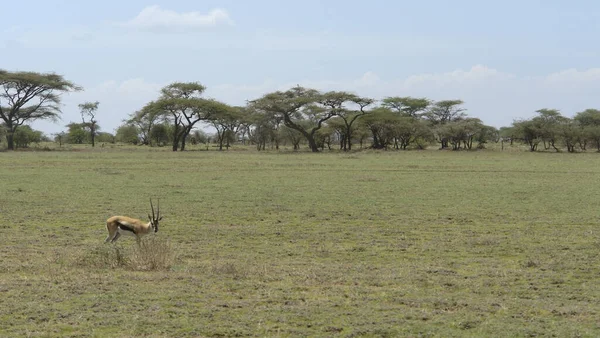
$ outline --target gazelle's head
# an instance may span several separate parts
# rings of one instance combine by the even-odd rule
[[[150,197],[150,202],[152,213],[152,215],[148,215],[151,225],[154,230],[155,233],[158,232],[159,221],[163,218],[160,215],[160,198],[158,201],[156,215],[152,204],[152,200]]]

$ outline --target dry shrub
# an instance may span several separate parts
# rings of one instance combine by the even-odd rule
[[[171,244],[166,240],[160,237],[154,236],[144,237],[139,246],[136,245],[131,255],[129,267],[134,270],[143,271],[162,270],[166,270],[170,269],[175,259]]]
[[[85,251],[79,258],[77,261],[78,265],[97,268],[111,268],[124,267],[128,265],[127,255],[125,251],[121,246],[115,245],[99,245],[94,247],[89,251]]]
[[[175,260],[175,256],[171,245],[167,240],[156,236],[147,236],[140,241],[139,246],[135,242],[125,248],[119,244],[108,244],[104,243],[84,252],[78,259],[78,264],[85,267],[104,268],[123,268],[138,271],[149,271],[166,270],[170,269]]]

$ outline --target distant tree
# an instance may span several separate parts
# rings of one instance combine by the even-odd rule
[[[412,144],[416,143],[420,140],[430,140],[433,135],[431,129],[426,122],[407,114],[407,115],[396,117],[398,118],[393,121],[392,130],[395,140],[395,147],[405,150]]]
[[[424,115],[432,124],[437,125],[444,124],[448,122],[454,121],[461,118],[465,116],[465,110],[466,109],[459,107],[465,103],[461,100],[442,100],[434,103]]]
[[[279,91],[267,94],[260,98],[251,102],[253,109],[265,112],[270,115],[281,119],[286,127],[294,129],[300,132],[307,140],[311,151],[315,152],[319,152],[319,147],[315,139],[315,135],[319,129],[323,127],[325,122],[336,115],[336,110],[327,109],[317,103],[322,99],[322,95],[319,91],[298,86],[283,92]],[[301,121],[309,121],[309,127],[305,127],[306,125]]]
[[[158,123],[160,117],[165,115],[159,104],[154,101],[152,101],[147,104],[140,110],[133,113],[129,115],[129,119],[125,121],[126,123],[136,125],[140,133],[140,137],[141,143],[145,145],[149,145],[151,141],[151,132],[155,124]]]
[[[371,112],[360,120],[360,124],[365,128],[371,132],[372,140],[372,148],[377,149],[387,149],[389,146],[394,144],[394,137],[395,132],[394,128],[397,124],[400,117],[394,112],[388,108],[384,107],[377,107],[369,111]]]
[[[283,138],[291,143],[293,147],[293,150],[296,151],[300,149],[300,145],[304,137],[298,130],[294,129],[284,126],[281,130]]]
[[[499,130],[492,126],[483,125],[479,130],[475,136],[475,141],[477,141],[477,149],[481,149],[485,148],[485,144],[489,142],[499,142],[500,138]]]
[[[209,120],[211,124],[217,132],[216,136],[219,147],[219,150],[223,150],[224,144],[228,149],[231,142],[235,141],[235,136],[242,126],[244,118],[244,110],[240,107],[231,107],[224,104],[220,108],[215,107],[215,108]]]
[[[501,127],[498,132],[499,132],[499,136],[503,142],[507,140],[510,141],[510,145],[512,146],[514,141],[517,137],[515,128],[511,126],[512,127],[508,127],[504,126],[506,127]]]
[[[85,130],[85,126],[80,123],[75,123],[71,123],[67,125],[68,130],[67,137],[67,142],[71,144],[83,144],[86,140],[88,136],[88,134]]]
[[[98,127],[97,122],[95,118],[96,113],[98,109],[99,103],[98,101],[94,102],[87,102],[78,105],[82,119],[82,125],[89,129],[90,136],[90,140],[93,148],[95,145],[95,139]]]
[[[0,69],[0,117],[4,122],[7,129],[7,142],[9,151],[14,149],[14,135],[19,126],[27,122],[43,119],[57,120],[61,112],[59,108],[61,102],[59,93],[64,92],[77,91],[82,89],[82,88],[66,80],[62,76],[52,73],[20,72],[10,72]]]
[[[537,110],[538,116],[534,117],[533,119],[539,126],[541,133],[541,138],[545,149],[548,150],[551,146],[557,153],[560,149],[557,147],[557,143],[560,139],[560,134],[561,124],[565,122],[565,117],[563,117],[559,111],[555,109],[549,109],[545,108],[543,109]]]
[[[32,143],[38,143],[42,141],[43,135],[42,131],[33,130],[29,125],[24,125],[18,128],[14,134],[14,141],[16,148],[27,148]]]
[[[423,115],[438,131],[448,131],[445,129],[439,127],[447,123],[458,120],[466,116],[465,109],[461,107],[464,103],[462,100],[442,100],[434,103]],[[442,135],[438,132],[438,141],[443,149],[448,147],[448,139],[439,136]]]
[[[583,126],[600,126],[600,110],[594,109],[586,109],[585,111],[579,112],[575,115],[573,119],[575,120]]]
[[[352,146],[352,135],[354,128],[354,122],[359,118],[370,112],[365,108],[374,103],[375,100],[358,96],[347,92],[340,92],[332,91],[323,94],[319,100],[319,103],[325,107],[332,114],[338,117],[343,121],[344,129],[342,141],[342,149],[346,151],[350,151]]]
[[[583,137],[582,128],[576,120],[566,118],[560,123],[558,131],[559,136],[562,141],[568,152],[573,153],[575,152],[575,148],[577,144],[581,144],[581,138]]]
[[[272,119],[270,119],[271,115],[256,113],[252,115],[252,128],[248,128],[248,134],[250,141],[254,143],[259,151],[266,150],[267,143],[275,141],[278,142],[278,128],[276,122]]]
[[[408,117],[419,118],[422,112],[426,111],[429,106],[431,105],[431,101],[425,98],[401,97],[386,97],[383,101],[382,106],[387,108],[400,114]]]
[[[177,82],[164,87],[161,91],[162,95],[156,102],[161,111],[172,120],[173,126],[173,151],[179,150],[179,145],[181,151],[185,150],[185,145],[186,139],[198,121],[208,121],[212,115],[221,111],[226,105],[215,100],[200,98],[206,88],[198,82],[185,83]]]
[[[191,138],[192,144],[207,143],[209,137],[204,131],[196,129],[192,132],[192,136]]]
[[[63,131],[59,132],[61,133],[56,133],[55,136],[54,141],[59,143],[59,147],[62,147],[63,144],[66,140],[66,133]]]
[[[132,124],[124,124],[117,128],[116,135],[115,134],[116,141],[124,143],[134,144],[135,145],[139,143],[139,131],[138,127]]]
[[[115,143],[116,139],[115,135],[112,134],[107,132],[99,132],[96,137],[97,141],[103,143]]]
[[[171,133],[171,127],[165,123],[161,123],[153,125],[150,131],[149,137],[156,145],[161,146],[165,145],[172,138]]]
[[[580,147],[583,151],[588,142],[591,143],[600,151],[600,110],[594,109],[587,109],[584,111],[580,112],[575,115],[573,119],[580,125],[581,129]]]
[[[543,127],[540,120],[530,119],[532,120],[522,120],[513,122],[514,135],[519,139],[529,146],[530,151],[536,151],[540,142],[542,142],[543,134]]]

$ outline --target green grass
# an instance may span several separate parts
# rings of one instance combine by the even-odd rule
[[[600,240],[598,227],[600,156],[596,154],[564,154],[490,151],[470,152],[433,151],[334,153],[275,153],[194,151],[179,153],[137,147],[85,151],[7,152],[0,155],[0,336],[152,336],[156,337],[209,336],[444,336],[580,336],[600,336],[600,289],[598,285]],[[155,243],[171,258],[159,268],[143,268],[134,239],[124,236],[115,247],[104,243],[106,218],[118,214],[147,219],[150,197],[161,198],[162,221]]]

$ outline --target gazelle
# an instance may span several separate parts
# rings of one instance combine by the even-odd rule
[[[107,219],[106,227],[108,231],[108,235],[104,242],[116,242],[123,233],[130,235],[136,236],[136,241],[140,244],[141,237],[149,233],[153,230],[158,233],[158,228],[159,222],[162,218],[160,215],[160,200],[158,200],[156,216],[155,214],[151,198],[150,203],[152,215],[148,215],[150,222],[146,223],[138,219],[122,216],[114,216]]]

